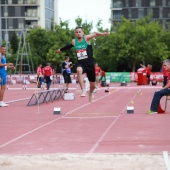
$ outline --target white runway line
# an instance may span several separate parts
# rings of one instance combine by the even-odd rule
[[[99,144],[104,138],[108,132],[117,121],[120,117],[122,114],[120,114],[115,118],[117,119],[113,119],[115,120],[110,124],[110,127],[109,125],[107,129],[106,129],[98,140],[93,146],[88,153],[94,153],[94,152],[98,146]]]
[[[12,103],[22,101],[31,99],[29,98],[31,97],[27,98],[26,98],[15,100],[9,101],[5,103]]]
[[[122,111],[119,113],[123,113],[124,111],[125,109],[126,111],[128,104],[129,106],[130,102],[134,100],[134,99],[138,94],[141,90],[140,88],[137,93],[132,97],[126,106],[126,107],[124,107]]]
[[[110,118],[115,118],[118,116],[93,116],[89,117],[83,116],[81,117],[62,117],[65,119],[97,119]]]
[[[170,170],[170,162],[169,158],[168,153],[167,151],[163,151],[163,156],[166,167],[167,170]]]

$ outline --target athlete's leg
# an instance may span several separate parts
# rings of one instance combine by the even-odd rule
[[[90,84],[90,91],[88,92],[92,93],[94,91],[95,87],[95,82],[89,82]]]
[[[4,104],[3,100],[6,87],[6,75],[1,75],[1,79],[0,86],[1,84],[0,95],[0,107],[5,107],[9,105],[5,103]]]
[[[1,85],[0,96],[0,101],[3,101],[4,94],[6,87],[6,85]]]
[[[83,71],[82,67],[78,66],[77,69],[77,75],[78,81],[82,90],[86,89],[85,88],[83,76]]]

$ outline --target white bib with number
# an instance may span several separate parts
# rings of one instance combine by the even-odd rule
[[[78,60],[82,60],[83,59],[88,58],[86,49],[81,49],[83,50],[78,50],[76,51],[77,53]]]

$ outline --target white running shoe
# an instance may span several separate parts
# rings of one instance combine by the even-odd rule
[[[82,91],[81,97],[85,97],[86,95],[86,91]]]
[[[9,105],[3,102],[0,104],[0,107],[8,107]]]

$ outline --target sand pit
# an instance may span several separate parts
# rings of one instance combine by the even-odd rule
[[[49,154],[51,155],[45,154],[47,155],[0,155],[0,170],[39,170],[37,169],[44,170],[133,170],[167,170],[163,154]]]

